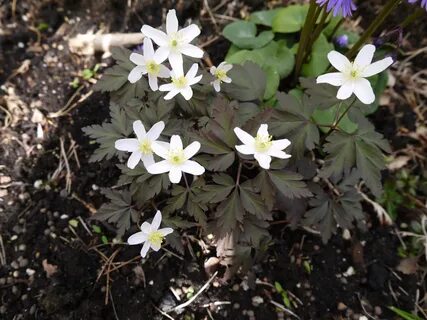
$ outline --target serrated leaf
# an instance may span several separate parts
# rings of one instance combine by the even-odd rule
[[[271,211],[273,208],[275,201],[276,190],[275,189],[273,184],[268,176],[267,171],[263,170],[255,177],[254,181],[254,185],[260,193],[261,197],[269,210]]]
[[[271,170],[267,172],[267,173],[273,184],[277,189],[280,192],[284,195],[289,198],[300,198],[309,197],[313,194],[308,190],[304,181],[302,181],[303,177],[300,174],[288,171],[282,170]]]
[[[382,192],[381,177],[381,170],[385,168],[385,157],[381,150],[389,151],[388,143],[384,140],[380,134],[375,132],[371,126],[359,128],[354,134],[348,134],[344,132],[334,132],[328,137],[324,149],[328,155],[325,160],[325,164],[320,174],[324,177],[332,176],[338,178],[345,174],[349,173],[354,166],[358,169],[359,173],[375,196],[380,196]]]
[[[274,136],[286,138],[291,141],[292,155],[296,159],[302,159],[306,150],[313,150],[319,142],[319,132],[316,124],[312,121],[311,117],[314,111],[314,108],[306,103],[308,98],[304,96],[301,101],[292,95],[282,93],[278,93],[277,96],[279,102],[272,116],[270,129]]]
[[[98,209],[96,214],[92,218],[97,220],[106,221],[115,224],[118,229],[117,234],[121,237],[130,227],[132,221],[136,223],[138,215],[137,211],[133,209],[132,202],[132,198],[130,192],[127,190],[115,190],[103,189],[102,192],[111,202],[104,204]]]
[[[240,190],[240,196],[242,203],[243,208],[248,212],[254,215],[258,218],[264,220],[271,220],[272,218],[271,214],[260,195],[254,192],[251,181],[246,181],[244,184],[240,185],[239,192]]]
[[[215,213],[216,223],[219,229],[219,233],[222,234],[228,233],[236,228],[238,222],[242,222],[244,214],[244,209],[242,205],[238,190],[236,187],[228,198],[218,205]]]
[[[100,161],[104,159],[108,160],[118,153],[114,146],[116,140],[127,136],[131,133],[132,127],[125,113],[117,104],[111,103],[110,108],[111,123],[104,123],[101,125],[94,125],[82,128],[82,131],[98,144],[99,146],[89,160],[91,162]]]
[[[198,200],[203,203],[216,203],[224,201],[228,196],[235,186],[234,180],[229,176],[225,174],[218,174],[213,176],[213,181],[217,184],[209,184],[202,187],[203,192],[198,195]]]

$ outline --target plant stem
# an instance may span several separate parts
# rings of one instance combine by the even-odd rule
[[[361,46],[365,44],[366,42],[382,24],[384,21],[397,6],[402,0],[389,0],[383,8],[378,15],[365,31],[360,38],[352,48],[347,52],[346,56],[350,59],[354,57],[359,50]]]
[[[332,40],[339,28],[344,22],[344,18],[341,18],[341,19],[337,24],[331,33],[330,38],[329,36],[329,40]]]
[[[339,117],[337,117],[337,119],[322,139],[321,142],[321,144],[323,144],[328,136],[334,131],[338,128],[340,122],[354,104],[355,103],[357,98],[354,98],[353,100]],[[341,102],[337,110],[337,115],[339,114],[339,110],[341,109],[342,102]]]
[[[425,10],[421,8],[418,8],[416,11],[407,17],[406,18],[399,26],[403,29],[405,28],[416,20],[420,17],[425,13]]]
[[[239,161],[238,174],[237,172],[236,182],[236,186],[238,186],[240,182],[241,173],[242,169],[242,165],[243,165],[241,161]]]
[[[306,53],[310,51],[312,46],[319,36],[323,30],[325,25],[325,23],[329,14],[326,10],[323,10],[320,22],[319,22],[310,38],[310,43],[308,47],[307,48]]]
[[[186,173],[184,172],[183,171],[183,175],[187,190],[190,191],[189,185],[186,177]]]
[[[300,72],[303,62],[305,54],[307,42],[308,42],[313,26],[317,20],[316,13],[318,7],[315,0],[310,0],[310,4],[306,19],[301,33],[296,59],[295,73],[294,77],[295,83],[299,76]]]

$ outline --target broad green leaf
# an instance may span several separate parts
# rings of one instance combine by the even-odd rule
[[[325,36],[324,37],[323,32],[314,43],[312,47],[312,50],[308,58],[308,62],[302,66],[302,75],[306,77],[322,75],[327,70],[329,65],[329,61],[327,57],[327,54],[334,49],[333,44],[329,43]]]
[[[234,65],[232,69],[228,72],[229,77],[232,79],[232,83],[228,84],[223,84],[224,91],[232,98],[241,101],[245,101],[262,100],[265,92],[266,82],[266,75],[258,65],[252,62],[245,62],[242,66],[238,65]]]
[[[283,93],[278,93],[277,96],[279,102],[277,107],[275,108],[270,124],[272,134],[276,137],[286,138],[291,141],[292,155],[295,159],[302,159],[306,150],[313,150],[319,142],[319,132],[317,126],[311,119],[314,109],[313,107],[308,105],[307,102],[308,98],[306,96],[301,100],[298,99],[291,95]]]
[[[229,24],[224,28],[223,33],[224,37],[240,48],[247,49],[259,48],[264,46],[274,38],[273,32],[269,31],[262,31],[257,37],[257,29],[255,23],[248,21],[236,21]]]
[[[261,62],[261,67],[271,67],[275,69],[278,73],[282,79],[288,76],[292,71],[294,67],[295,63],[295,58],[292,52],[287,46],[284,40],[278,41],[272,41],[266,46],[262,48],[254,50],[253,51],[258,53],[262,57]],[[257,63],[259,61],[253,61]]]
[[[272,28],[273,32],[286,33],[290,33],[297,32],[301,30],[304,24],[308,11],[308,5],[292,5],[285,8],[279,10],[273,18],[272,23]]]
[[[254,50],[241,50],[236,52],[232,55],[226,58],[226,61],[231,64],[242,64],[247,61],[249,61],[253,62],[257,64],[261,67],[263,66],[265,59],[262,55],[260,50],[258,49]]]
[[[270,9],[272,10],[267,10],[257,11],[251,14],[249,18],[249,21],[253,22],[253,23],[270,27],[272,26],[274,16],[282,9]]]
[[[264,100],[267,100],[276,94],[278,88],[280,83],[280,76],[278,72],[274,67],[268,66],[264,69],[267,77],[266,89],[264,95]]]
[[[236,187],[228,198],[218,205],[215,214],[217,225],[220,229],[220,234],[224,234],[229,232],[233,230],[237,227],[237,223],[243,221],[244,211],[239,194],[238,190]]]
[[[326,126],[332,126],[338,118],[344,111],[346,107],[344,104],[339,104],[325,110],[315,110],[313,114],[313,118],[322,131],[326,133],[330,129]],[[358,125],[350,120],[347,114],[339,121],[338,128],[348,133],[352,133],[356,131],[358,127]],[[339,107],[339,115],[336,115]]]
[[[303,177],[300,174],[288,171],[282,170],[271,170],[267,172],[269,177],[270,177],[271,181],[280,193],[289,198],[299,198],[308,197],[312,195],[310,191],[307,188],[305,182],[302,181]]]

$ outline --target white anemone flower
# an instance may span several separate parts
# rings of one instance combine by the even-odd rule
[[[168,91],[164,98],[166,100],[170,100],[175,96],[180,93],[186,100],[190,100],[193,95],[193,91],[191,86],[197,83],[202,79],[202,75],[196,76],[198,70],[198,66],[195,62],[184,77],[182,66],[177,69],[173,69],[170,74],[172,82],[168,84],[164,84],[159,87],[159,91]]]
[[[129,82],[134,83],[141,79],[142,75],[148,74],[148,79],[151,90],[156,91],[158,90],[158,77],[163,78],[168,78],[170,75],[170,70],[161,63],[166,59],[159,56],[154,50],[152,42],[149,38],[145,38],[143,45],[143,55],[136,53],[132,53],[130,56],[130,60],[137,65],[131,70],[128,76]]]
[[[130,236],[127,241],[129,245],[135,245],[144,243],[140,253],[144,259],[151,247],[155,251],[161,250],[160,249],[163,241],[166,236],[170,234],[174,231],[172,228],[165,228],[159,229],[162,219],[161,211],[157,211],[151,223],[145,222],[140,227],[141,231],[138,232]]]
[[[182,55],[184,55],[196,58],[202,58],[203,54],[203,50],[189,43],[200,34],[200,30],[197,25],[193,24],[179,30],[178,21],[175,10],[169,10],[166,19],[166,33],[156,29],[148,25],[143,25],[141,31],[145,36],[151,38],[159,47],[156,53],[161,58],[168,58],[173,70],[183,65],[183,60]]]
[[[170,141],[169,148],[165,148],[164,145],[158,144],[153,144],[152,146],[153,152],[165,160],[163,160],[152,165],[147,168],[147,171],[152,174],[160,174],[169,172],[169,178],[172,183],[179,183],[181,180],[182,172],[194,175],[201,175],[205,172],[205,168],[198,163],[189,159],[192,157],[198,152],[201,146],[197,141],[193,142],[184,149],[181,138],[177,135],[173,135]]]
[[[215,80],[211,82],[216,92],[220,92],[220,84],[223,82],[227,83],[231,83],[232,79],[227,76],[227,72],[232,69],[232,65],[225,62],[221,62],[218,66],[218,67],[213,66],[210,68],[210,72],[215,78]]]
[[[152,147],[153,143],[160,143],[166,145],[168,143],[157,141],[165,126],[164,122],[160,121],[153,125],[150,130],[146,133],[144,126],[140,120],[138,120],[133,122],[133,129],[135,134],[137,138],[130,138],[120,139],[115,142],[115,149],[122,151],[130,152],[132,153],[127,161],[127,165],[130,169],[134,169],[141,159],[145,167],[146,168],[155,162],[154,161]]]
[[[254,157],[262,168],[266,169],[270,169],[270,163],[273,157],[284,159],[290,158],[292,156],[281,150],[288,147],[291,143],[288,139],[272,140],[272,136],[268,132],[268,124],[261,124],[258,130],[256,137],[251,136],[250,134],[237,127],[233,130],[243,145],[237,145],[235,146],[238,152],[245,155],[254,155]]]
[[[363,47],[355,58],[354,62],[350,62],[344,55],[336,51],[329,51],[328,58],[333,67],[334,67],[340,72],[329,73],[322,75],[317,78],[317,83],[327,83],[340,88],[337,93],[337,99],[344,100],[348,98],[354,93],[359,100],[365,104],[372,104],[375,100],[375,95],[370,83],[366,78],[370,77],[383,71],[389,67],[393,63],[393,59],[390,57],[371,63],[376,49],[374,45],[368,44]]]

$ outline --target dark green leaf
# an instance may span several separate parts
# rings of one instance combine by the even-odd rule
[[[257,11],[251,14],[249,18],[250,21],[255,23],[256,24],[263,25],[269,27],[273,26],[272,25],[273,20],[274,16],[282,9],[273,9],[271,10],[267,10]]]
[[[238,47],[246,49],[259,48],[264,46],[274,38],[273,32],[269,31],[262,31],[257,37],[257,29],[255,23],[248,21],[236,21],[229,24],[224,28],[223,33],[224,37],[226,38]]]
[[[219,234],[224,234],[229,232],[233,230],[237,227],[237,223],[243,221],[244,211],[239,194],[238,190],[236,187],[228,198],[218,205],[215,213],[216,223],[219,229]]]
[[[312,47],[312,50],[308,59],[308,63],[304,64],[302,68],[302,74],[307,77],[312,76],[317,76],[323,74],[327,70],[329,65],[329,61],[326,55],[335,48],[333,46],[322,33],[314,43]]]
[[[300,174],[288,171],[282,170],[281,171],[275,170],[271,170],[267,172],[272,182],[275,186],[279,192],[280,192],[284,195],[289,198],[301,198],[308,197],[312,196],[311,192],[307,189],[305,182],[302,181],[302,177]]]

